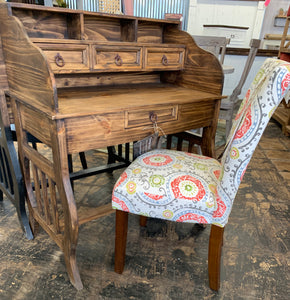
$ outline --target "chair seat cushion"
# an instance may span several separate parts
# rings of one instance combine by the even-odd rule
[[[184,152],[163,149],[165,150],[154,150],[146,153],[140,156],[124,171],[115,185],[112,200],[112,205],[114,209],[121,210],[140,215],[180,222],[201,223],[215,223],[214,219],[219,217],[225,213],[226,209],[225,205],[217,194],[217,187],[221,171],[221,166],[219,162],[212,158]]]

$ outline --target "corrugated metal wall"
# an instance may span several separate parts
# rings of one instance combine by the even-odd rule
[[[182,23],[183,25],[183,30],[187,30],[187,23],[189,7],[189,0],[134,0],[134,15],[140,17],[144,17],[160,19],[165,19],[165,13],[176,14],[183,14],[183,19]]]
[[[189,6],[189,0],[134,0],[134,16],[161,19],[165,19],[165,13],[176,14],[182,14],[183,18],[182,22],[183,30],[187,30],[187,25]],[[99,11],[99,0],[65,0],[69,8],[76,9],[81,9],[89,11]]]

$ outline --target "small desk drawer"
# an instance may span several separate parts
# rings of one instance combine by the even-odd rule
[[[155,48],[151,47],[153,48],[146,48],[145,53],[145,68],[148,69],[154,69],[161,70],[159,69],[172,70],[176,70],[183,69],[184,65],[184,49],[182,48]]]
[[[93,69],[98,70],[111,70],[122,71],[141,70],[142,66],[141,62],[142,52],[142,47],[127,47],[101,46],[95,45],[97,46],[93,46]]]
[[[89,45],[81,45],[59,44],[40,44],[36,43],[43,51],[49,62],[53,72],[58,73],[86,72],[89,71]]]
[[[168,106],[154,106],[151,111],[150,109],[146,109],[142,110],[143,109],[125,111],[125,128],[129,128],[143,126],[148,126],[152,125],[154,121],[156,121],[158,125],[159,124],[170,121],[177,120],[178,112],[178,106],[176,105],[170,105]]]

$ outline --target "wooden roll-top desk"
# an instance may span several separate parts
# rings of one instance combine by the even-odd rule
[[[10,118],[16,125],[20,156],[28,197],[31,225],[40,224],[48,233],[63,251],[67,269],[72,284],[78,289],[83,288],[76,262],[76,250],[79,225],[85,222],[107,214],[111,212],[111,204],[87,210],[77,211],[74,195],[71,185],[67,159],[68,154],[140,140],[153,132],[150,115],[157,115],[158,124],[167,135],[191,129],[203,127],[202,146],[203,154],[214,156],[214,141],[223,83],[223,74],[221,65],[214,55],[199,48],[189,34],[180,30],[178,21],[145,19],[129,16],[104,14],[59,8],[52,8],[14,3],[0,3],[0,29],[4,59],[9,86],[6,96],[10,99],[13,112]],[[28,132],[45,144],[51,149],[51,159],[46,158],[30,146],[26,139]]]

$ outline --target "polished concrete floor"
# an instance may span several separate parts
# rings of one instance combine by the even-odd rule
[[[113,272],[114,238],[114,214],[81,226],[77,254],[78,264],[84,287],[81,291],[75,290],[70,283],[66,272],[62,252],[43,230],[31,241],[26,240],[20,229],[14,208],[6,198],[0,206],[0,299],[165,299],[281,299],[285,300],[290,298],[289,282],[290,238],[289,229],[290,171],[290,138],[282,135],[279,125],[271,121],[255,153],[239,190],[228,225],[225,230],[221,275],[221,287],[218,293],[209,290],[207,274],[207,247],[210,228],[153,220],[149,220],[147,228],[139,228],[137,216],[130,216],[125,271],[121,276]],[[120,172],[116,171],[112,174],[105,174],[75,182],[76,199],[84,205],[95,205],[100,202],[110,202],[111,189]],[[90,165],[105,162],[106,155],[96,152],[91,152],[87,156]]]

